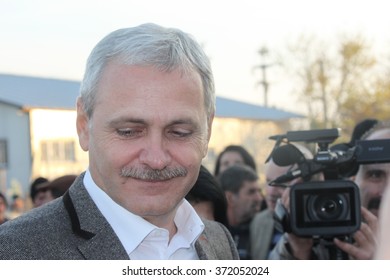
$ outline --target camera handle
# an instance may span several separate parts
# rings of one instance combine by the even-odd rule
[[[334,244],[333,239],[335,237],[330,237],[328,238],[322,238],[323,242],[323,244],[328,251],[330,260],[349,260],[349,255],[345,252],[340,249]],[[344,241],[349,242],[350,242],[351,238],[350,236],[338,236],[337,238]]]

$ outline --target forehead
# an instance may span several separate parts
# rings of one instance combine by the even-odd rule
[[[382,170],[387,172],[390,173],[390,163],[380,163],[376,164],[364,164],[360,166],[361,171],[365,172],[373,170]]]
[[[190,114],[202,107],[202,113],[206,114],[204,103],[204,97],[202,83],[200,76],[196,71],[184,72],[177,69],[169,72],[162,71],[152,66],[130,66],[111,62],[106,66],[98,85],[96,104],[96,109],[102,109],[107,112],[115,112],[119,114],[126,113],[158,116],[162,112],[166,113],[170,111],[172,113]]]
[[[259,180],[253,181],[245,180],[242,185],[240,189],[240,190],[244,191],[248,191],[254,189],[260,189],[260,185],[258,181]]]
[[[202,92],[203,93],[202,81],[199,73],[193,70],[182,70],[178,68],[169,71],[161,70],[154,66],[127,65],[112,61],[106,65],[102,73],[98,86],[99,90],[102,87],[115,83],[116,87],[123,86],[130,88],[142,87],[148,88],[152,87],[157,83],[168,81],[172,83],[165,83],[164,88],[170,88],[174,86],[182,86],[193,87]],[[145,84],[144,81],[149,81],[151,84]]]
[[[272,159],[266,163],[265,169],[266,177],[272,180],[279,176],[283,175],[287,172],[291,170],[295,166],[279,166],[274,163]]]

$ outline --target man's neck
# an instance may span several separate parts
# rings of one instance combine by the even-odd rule
[[[174,215],[170,214],[166,216],[149,216],[143,217],[145,220],[154,225],[160,228],[164,228],[164,229],[168,230],[169,234],[169,239],[170,241],[177,232],[177,227],[174,221]]]
[[[227,212],[228,222],[229,226],[234,226],[232,227],[238,226],[242,224],[247,222],[248,220],[249,219],[244,219],[241,217],[236,216],[238,215],[234,215],[233,211],[229,211]]]

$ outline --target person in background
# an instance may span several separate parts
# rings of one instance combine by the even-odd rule
[[[32,204],[32,205],[34,208],[38,206],[36,205],[39,204],[39,203],[40,202],[36,201],[37,197],[37,189],[40,184],[45,183],[49,181],[47,178],[43,177],[38,177],[32,181],[30,187],[30,197]],[[41,198],[38,199],[41,200]]]
[[[219,223],[200,218],[185,197],[197,180],[202,160],[207,154],[215,110],[215,97],[213,77],[209,59],[200,46],[192,36],[176,28],[167,28],[151,23],[146,23],[135,27],[120,29],[109,34],[96,45],[89,56],[77,103],[76,125],[80,146],[89,156],[89,168],[78,177],[62,198],[52,201],[0,226],[0,259],[164,259],[194,260],[201,259],[238,259],[237,249],[226,227]]]
[[[366,260],[375,258],[375,253],[377,249],[378,219],[377,215],[381,208],[381,203],[383,195],[390,187],[390,163],[370,163],[368,164],[362,164],[358,165],[357,173],[350,178],[358,186],[360,191],[361,211],[362,222],[359,230],[352,234],[353,243],[334,238],[333,241],[338,248],[347,254],[350,259],[357,259]],[[271,253],[273,259],[310,259],[314,258],[325,259],[329,259],[329,254],[321,250],[316,250],[312,238],[302,238],[290,233],[286,233]],[[390,122],[386,121],[379,121],[361,136],[361,140],[371,140],[390,139]],[[284,204],[288,204],[287,199]]]
[[[214,220],[219,222],[226,226],[227,226],[227,216],[226,212],[227,208],[227,204],[225,195],[223,191],[215,177],[202,165],[200,169],[199,175],[197,180],[194,186],[186,196],[186,198],[195,209],[199,216],[210,220]]]
[[[267,205],[267,209],[263,210],[255,215],[250,225],[251,247],[252,252],[251,253],[253,259],[268,259],[270,253],[283,234],[283,231],[275,225],[274,213],[277,202],[281,198],[287,187],[289,187],[303,180],[299,177],[283,184],[284,185],[271,185],[270,183],[280,176],[285,174],[298,166],[295,164],[284,166],[280,166],[275,163],[271,153],[265,166],[266,188],[266,192],[265,196]],[[306,159],[312,159],[313,155],[309,149],[302,145],[294,143],[293,145],[299,150]]]
[[[254,158],[250,154],[244,147],[237,145],[228,145],[218,156],[216,162],[214,174],[217,177],[225,170],[229,167],[235,164],[241,164],[250,166],[253,170],[257,171],[256,164]]]
[[[361,202],[362,206],[368,209],[377,216],[380,206],[380,205],[384,191],[388,189],[390,185],[390,163],[383,163],[361,164],[356,175],[351,178],[359,186],[361,197]],[[390,121],[381,121],[363,135],[361,139],[364,140],[373,140],[390,139]]]
[[[16,194],[12,195],[8,213],[8,217],[10,220],[14,219],[18,217],[24,213],[26,209],[25,208],[25,202],[24,198],[20,195],[19,194]]]
[[[351,137],[350,142],[348,143],[351,147],[355,145],[357,140],[360,140],[364,135],[365,134],[377,124],[378,124],[379,120],[378,119],[368,118],[366,119],[364,119],[356,124],[353,130]]]
[[[258,176],[252,168],[246,165],[232,165],[221,173],[218,178],[221,188],[224,190],[227,202],[227,207],[228,227],[234,239],[241,259],[252,259],[250,254],[251,250],[249,226],[252,219],[255,214],[260,211],[261,203],[263,200]]]
[[[380,207],[379,213],[378,238],[377,245],[374,257],[377,260],[390,260],[390,238],[389,240],[390,232],[390,190],[388,187],[384,193],[382,200],[381,209]]]
[[[7,200],[4,194],[0,192],[0,225],[8,221],[7,212],[8,205]]]
[[[355,146],[357,142],[355,141],[361,140],[364,134],[376,125],[380,121],[376,119],[369,118],[361,121],[356,124],[354,128],[349,142],[343,143],[339,143],[331,146],[330,149],[332,151],[341,151],[346,152]],[[356,175],[359,165],[355,163],[351,163],[340,170],[341,175],[347,179],[348,179]]]
[[[63,196],[78,176],[74,175],[65,175],[54,179],[54,180],[39,184],[36,188],[36,193],[34,201],[35,202],[34,207],[38,207],[47,203],[59,197]]]

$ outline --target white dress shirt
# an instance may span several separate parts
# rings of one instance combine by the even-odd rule
[[[157,227],[139,216],[133,214],[115,202],[100,188],[94,182],[88,169],[85,174],[83,182],[88,192],[103,215],[109,223],[120,240],[126,251],[131,259],[175,259],[179,260],[190,259],[199,259],[195,247],[195,242],[204,229],[204,225],[192,206],[184,199],[177,211],[174,220],[178,232],[169,241],[169,233],[166,229]]]

